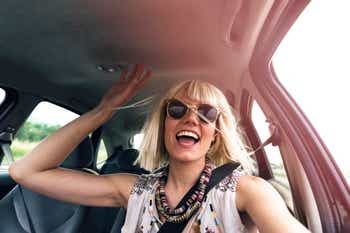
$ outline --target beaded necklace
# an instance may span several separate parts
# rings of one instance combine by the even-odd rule
[[[213,167],[214,166],[210,159],[206,158],[205,162],[205,166],[201,174],[198,184],[193,192],[183,205],[175,209],[170,208],[165,194],[165,185],[167,180],[168,172],[168,168],[164,171],[163,175],[159,178],[159,186],[158,186],[155,194],[156,204],[161,219],[167,221],[177,223],[184,221],[190,218],[194,212],[198,210],[203,200],[205,191],[210,179]]]

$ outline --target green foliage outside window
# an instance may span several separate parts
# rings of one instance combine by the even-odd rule
[[[24,124],[17,133],[15,137],[17,140],[21,141],[36,142],[40,141],[61,127],[62,126],[57,125],[53,126],[50,126],[46,124],[35,123],[27,121]]]
[[[27,121],[22,126],[16,134],[14,140],[11,145],[11,149],[14,160],[16,160],[23,156],[33,149],[37,144],[49,135],[61,127],[60,125],[55,125],[53,126],[45,124]]]

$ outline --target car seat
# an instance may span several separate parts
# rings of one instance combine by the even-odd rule
[[[16,185],[0,202],[0,232],[3,233],[64,233],[76,233],[84,218],[87,207],[56,200],[32,191],[20,185]],[[91,169],[93,164],[93,149],[92,144],[89,138],[85,138],[71,154],[61,165],[61,167],[72,169],[81,170]]]
[[[112,155],[108,158],[106,162],[102,167],[100,171],[101,174],[125,173],[137,174],[141,175],[142,174],[148,173],[148,171],[142,168],[137,164],[135,164],[136,159],[137,160],[139,152],[135,149],[129,149],[123,150],[122,148],[118,147]]]
[[[88,210],[88,217],[83,221],[87,224],[83,224],[81,230],[78,232],[89,233],[115,233],[119,232],[124,223],[126,210],[123,208],[99,207],[93,207]],[[144,174],[149,172],[138,165],[134,164],[138,156],[138,151],[134,149],[129,149],[123,150],[122,147],[117,147],[112,155],[107,159],[105,163],[100,170],[100,174],[130,173],[133,174]]]

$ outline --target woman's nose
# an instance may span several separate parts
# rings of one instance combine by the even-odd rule
[[[199,119],[197,114],[195,110],[193,109],[189,109],[185,115],[184,117],[185,123],[188,123],[199,124]]]

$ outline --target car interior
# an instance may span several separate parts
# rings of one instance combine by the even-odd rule
[[[0,87],[4,92],[4,99],[0,105],[0,162],[13,159],[10,147],[17,133],[39,103],[48,102],[80,115],[95,107],[104,93],[116,80],[123,69],[141,63],[153,70],[153,76],[147,86],[125,105],[131,106],[117,111],[111,119],[85,139],[60,166],[98,175],[125,172],[142,175],[150,172],[135,164],[138,154],[132,138],[140,132],[147,117],[161,95],[172,85],[183,80],[196,79],[209,81],[227,93],[245,142],[252,148],[256,175],[268,181],[281,195],[291,213],[313,233],[329,232],[346,233],[350,228],[350,189],[322,140],[297,104],[278,80],[271,59],[280,42],[306,6],[310,0],[271,0],[267,1],[243,0],[201,1],[195,0],[163,1],[159,0],[143,1],[89,1],[32,1],[4,0],[0,9]],[[0,169],[0,232],[22,233],[26,232],[39,233],[79,232],[84,233],[120,233],[125,217],[125,210],[121,208],[82,206],[56,200],[34,192],[15,183],[9,175],[7,169]],[[255,111],[260,111],[269,134],[265,137],[260,136],[253,116]],[[277,172],[271,161],[268,147],[273,149],[283,165]],[[99,151],[102,141],[108,157],[102,161],[98,161]],[[279,180],[281,169],[285,174],[283,181]],[[250,232],[258,232],[253,226]]]

